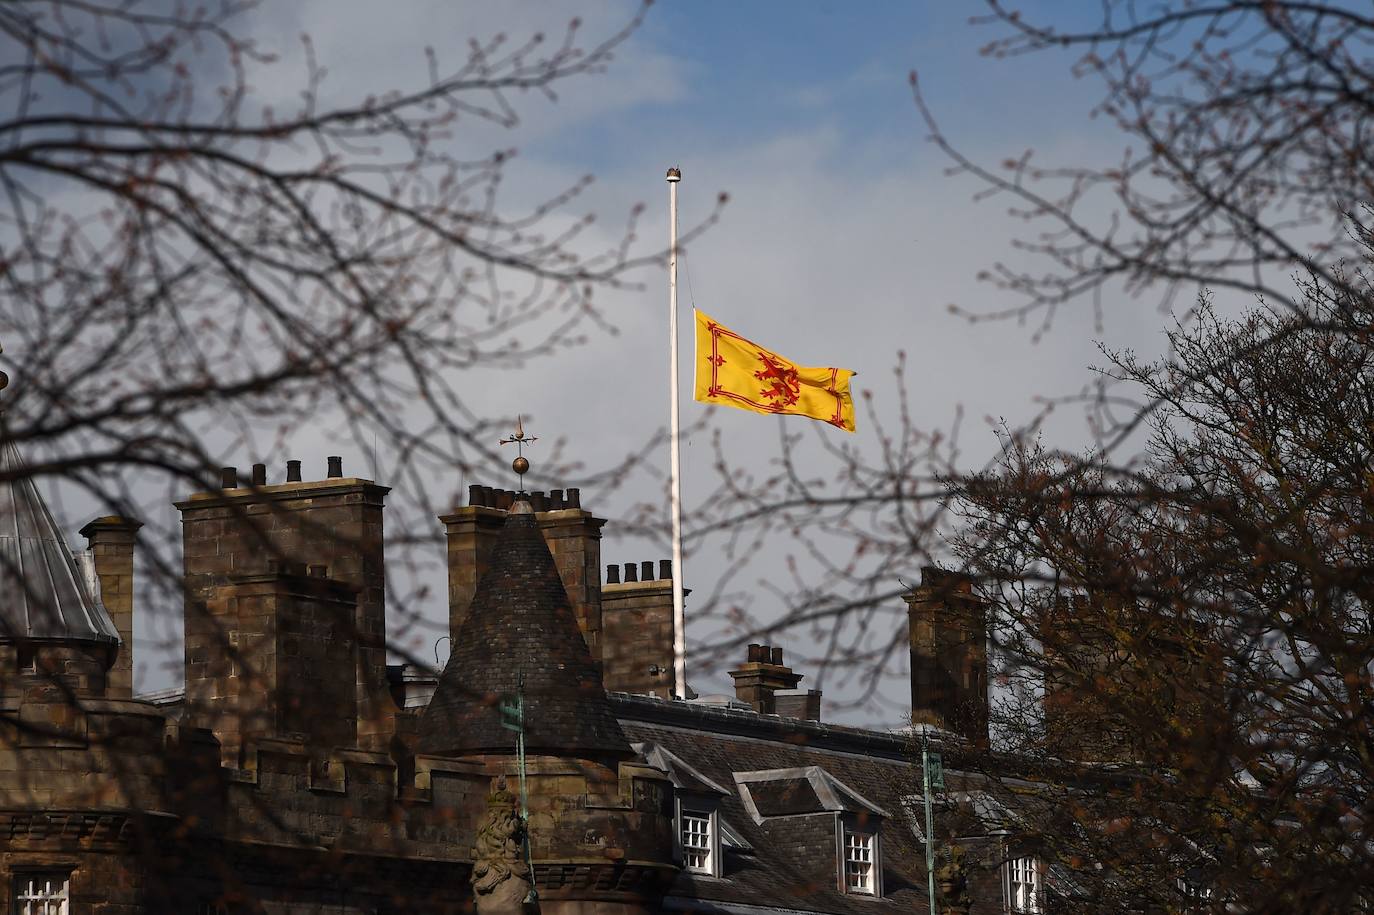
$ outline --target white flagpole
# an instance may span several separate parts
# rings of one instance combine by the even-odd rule
[[[672,538],[673,587],[674,693],[677,698],[687,699],[685,635],[680,474],[681,466],[680,458],[677,275],[678,244],[677,193],[682,171],[675,167],[667,170],[670,194],[669,309],[670,385],[670,503]]]

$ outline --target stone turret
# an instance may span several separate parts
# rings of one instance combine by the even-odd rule
[[[79,862],[65,865],[72,892],[89,894],[108,886],[129,887],[144,879],[135,860],[103,846],[104,854],[79,858],[76,853],[92,845],[91,834],[127,836],[130,843],[147,839],[147,825],[165,812],[164,717],[153,705],[129,699],[123,683],[109,689],[110,669],[122,649],[121,635],[50,513],[12,439],[0,439],[0,810],[9,825],[1,856],[12,873],[52,861]]]
[[[0,444],[0,653],[3,657],[0,693],[51,694],[60,699],[97,698],[105,696],[107,674],[120,649],[121,635],[97,596],[92,593],[71,551],[28,472],[15,444],[6,437]]]
[[[523,676],[527,753],[576,754],[610,762],[634,755],[608,704],[599,671],[581,634],[568,595],[529,502],[515,502],[504,523],[469,610],[456,635],[448,663],[421,722],[420,752],[450,756],[515,752],[515,733],[503,726],[498,705],[502,697],[514,698]]]
[[[579,619],[531,504],[522,495],[509,507],[433,697],[417,725],[418,767],[437,757],[480,764],[490,780],[493,807],[475,852],[473,883],[479,913],[521,912],[518,900],[528,888],[509,823],[510,802],[502,786],[520,784],[517,738],[501,708],[523,696],[528,820],[525,824],[539,909],[545,915],[643,915],[661,910],[662,896],[677,871],[673,850],[672,785],[661,771],[632,761],[635,756],[609,704],[600,672],[579,626]]]

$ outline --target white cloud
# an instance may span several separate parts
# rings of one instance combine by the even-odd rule
[[[706,215],[720,189],[733,196],[723,222],[689,247],[682,278],[683,385],[690,380],[690,306],[693,300],[722,321],[799,361],[841,365],[859,370],[858,388],[871,388],[884,415],[894,411],[891,369],[899,349],[906,350],[914,421],[929,428],[946,428],[961,405],[968,416],[967,460],[977,466],[996,448],[982,417],[1006,416],[1014,425],[1037,411],[1035,396],[1073,392],[1086,381],[1085,365],[1098,361],[1094,330],[1081,312],[1066,316],[1055,332],[1031,346],[1028,329],[1009,323],[970,325],[948,313],[947,304],[990,307],[1001,303],[994,289],[974,279],[992,260],[1018,260],[1009,242],[1025,226],[1008,218],[1000,201],[973,204],[974,182],[945,176],[946,161],[921,136],[909,98],[889,89],[877,64],[860,65],[843,87],[801,86],[793,99],[809,108],[807,121],[772,127],[696,111],[695,118],[664,122],[661,106],[693,96],[693,65],[671,55],[641,33],[618,52],[609,74],[580,77],[563,87],[555,104],[533,96],[518,100],[526,116],[515,131],[465,124],[452,142],[458,155],[511,144],[534,146],[539,153],[514,160],[504,186],[508,206],[520,211],[595,170],[600,180],[574,213],[590,208],[603,217],[588,237],[589,249],[613,243],[622,217],[637,200],[651,203],[640,231],[642,251],[667,245],[665,166],[681,164],[684,225]],[[484,415],[532,415],[531,430],[548,441],[565,435],[571,453],[592,469],[608,466],[667,421],[666,276],[658,267],[641,271],[642,290],[599,292],[598,302],[619,330],[518,370],[460,379]],[[321,62],[331,70],[325,92],[340,97],[418,85],[427,77],[421,47],[435,45],[442,61],[457,62],[469,37],[505,30],[516,39],[546,27],[560,8],[523,4],[315,1],[266,7],[252,25],[260,41],[285,53],[283,61],[252,79],[257,90],[280,105],[294,102],[301,82],[298,33],[310,31]],[[775,420],[717,408],[712,416],[735,462],[766,463],[776,448]],[[911,147],[894,152],[892,131],[854,132],[833,107],[870,88],[895,102],[876,114],[883,126],[910,124]],[[1115,141],[1075,133],[1048,118],[1040,135],[1007,142],[1011,151],[1040,142],[1048,159],[1081,160]],[[1158,350],[1160,317],[1147,307],[1116,311],[1106,333],[1147,353]],[[642,477],[623,494],[584,493],[584,505],[614,515],[661,492],[662,478]],[[711,490],[708,442],[696,439],[683,443],[688,502]],[[560,137],[591,130],[629,139],[608,158],[561,150]],[[336,447],[324,422],[297,435],[292,454],[315,465]],[[606,2],[587,15],[586,34],[607,34],[631,17],[635,4]],[[618,536],[607,526],[606,562],[659,558],[644,541]],[[782,579],[789,543],[774,544],[749,573],[756,577]],[[702,593],[723,564],[715,552],[698,558],[687,574]],[[446,495],[465,483],[511,484],[501,465],[476,480],[432,480],[431,491]],[[1062,445],[1085,440],[1081,424],[1067,416],[1051,427]],[[440,583],[425,614],[440,627],[447,614]],[[727,687],[718,672],[693,681],[703,693]],[[877,436],[866,425],[852,441],[873,454]],[[803,463],[823,469],[821,452],[807,439]],[[905,695],[905,679],[895,676],[885,693],[899,704]],[[684,398],[684,417],[689,423],[705,409]],[[370,455],[347,455],[347,467],[369,466]],[[170,507],[150,506],[174,530]],[[878,710],[860,720],[896,716]],[[993,161],[1010,150],[989,148]]]

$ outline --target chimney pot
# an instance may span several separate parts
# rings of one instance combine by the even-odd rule
[[[637,582],[637,567],[635,563],[632,562],[624,564],[624,580],[626,583]]]
[[[504,511],[509,510],[513,502],[513,493],[507,490],[496,490],[494,493],[494,507]]]
[[[252,465],[252,485],[259,487],[266,485],[266,465],[262,463],[256,463]]]
[[[221,487],[224,489],[234,489],[238,487],[237,471],[235,467],[223,467],[221,470]]]
[[[650,560],[648,561],[642,561],[640,567],[640,575],[641,581],[654,581],[654,562]]]
[[[659,579],[670,580],[673,578],[672,563],[672,559],[662,559],[659,563]]]
[[[580,509],[580,488],[569,488],[567,491],[567,504],[569,508]]]
[[[481,505],[494,508],[496,504],[496,495],[495,491],[492,487],[483,485],[479,487],[480,491]]]
[[[286,478],[287,482],[301,482],[301,460],[287,460],[287,474]]]
[[[779,691],[794,690],[804,677],[782,666],[782,648],[756,643],[749,645],[748,660],[743,667],[729,672],[735,684],[736,696],[762,714],[773,714],[780,713],[775,700]]]
[[[535,491],[530,494],[531,507],[537,512],[547,511],[548,507],[548,500],[545,491]]]
[[[342,456],[327,456],[327,478],[343,478],[342,461]]]
[[[473,484],[468,487],[469,492],[468,496],[469,500],[469,506],[480,506],[484,504],[483,498],[482,487],[477,484]]]
[[[606,584],[620,584],[620,568],[618,564],[608,564],[606,571]]]
[[[564,508],[564,491],[561,489],[555,489],[550,491],[549,498],[550,504],[550,508],[555,510]]]

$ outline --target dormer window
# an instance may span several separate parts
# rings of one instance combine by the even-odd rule
[[[721,798],[729,794],[726,790],[667,749],[651,743],[641,743],[633,747],[649,764],[665,772],[675,788],[675,841],[678,859],[685,870],[691,873],[715,877],[723,876],[722,844],[727,844],[736,850],[749,848],[720,818],[718,810]]]
[[[877,838],[874,833],[861,831],[845,826],[843,837],[844,870],[846,892],[867,895],[877,895],[876,867],[874,863],[878,860],[877,849]]]
[[[717,815],[715,809],[694,808],[680,801],[679,834],[684,868],[690,872],[716,876],[715,864],[719,857],[717,850],[718,838],[716,824]]]
[[[835,887],[842,892],[877,897],[883,895],[882,870],[881,824],[889,815],[819,766],[802,767],[733,773],[742,804],[758,825],[778,820],[800,818],[828,819],[834,827],[834,854],[826,858],[823,866],[830,868]]]
[[[1035,857],[1026,855],[1011,858],[1004,864],[1004,878],[1008,911],[1017,915],[1038,915],[1041,911],[1041,879],[1039,862]]]

